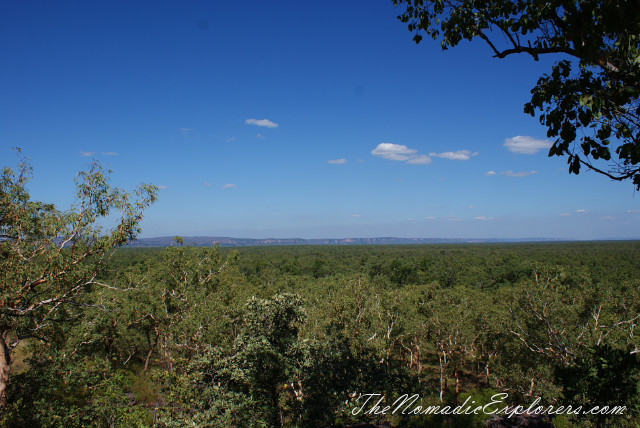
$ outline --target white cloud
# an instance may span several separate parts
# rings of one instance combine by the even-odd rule
[[[616,217],[610,216],[604,216],[600,218],[600,220],[611,221],[617,220],[616,219]]]
[[[473,209],[476,208],[475,205],[469,205],[468,207],[469,209]]]
[[[116,152],[102,152],[101,154],[105,156],[117,156],[120,155]]]
[[[158,185],[158,187],[157,185],[158,189],[163,190],[168,189],[168,186],[164,185]]]
[[[627,213],[640,213],[640,210],[636,209],[631,209],[627,210]]]
[[[510,170],[506,171],[500,172],[500,174],[510,177],[519,177],[517,178],[525,177],[530,175],[537,174],[537,170],[526,171],[514,172],[513,170]]]
[[[180,131],[183,137],[184,135],[184,137],[188,136],[189,132],[193,130],[192,128],[179,128]]]
[[[476,156],[479,152],[472,152],[468,150],[459,150],[454,152],[453,151],[449,151],[441,153],[429,153],[429,156],[433,157],[437,157],[452,160],[469,160],[471,156]]]
[[[576,212],[579,213],[586,213],[589,211],[585,209],[577,209]]]
[[[421,154],[407,161],[408,164],[430,164],[432,161],[430,157],[426,155],[422,154]]]
[[[339,158],[341,159],[337,159],[326,161],[330,164],[337,164],[341,165],[347,163],[347,159],[343,158]]]
[[[504,146],[510,151],[517,154],[535,154],[539,151],[551,147],[552,143],[547,140],[542,140],[527,136],[517,136],[505,139]]]
[[[429,216],[425,217],[425,220],[434,220],[437,218],[434,216]]]
[[[255,136],[260,139],[265,139],[266,137],[261,134],[260,135],[259,133]]]
[[[565,217],[570,216],[570,213],[562,213],[559,215]]]
[[[446,217],[445,220],[450,221],[461,221],[462,219],[462,218],[454,216],[448,216],[450,217]]]
[[[238,186],[235,184],[226,184],[222,186],[221,187],[225,189],[230,188],[235,188]]]
[[[389,143],[381,143],[370,153],[376,156],[381,157],[385,159],[399,161],[406,161],[411,159],[417,156],[416,154],[417,150],[413,149],[409,149],[408,146]]]
[[[203,182],[203,186],[208,187],[212,186],[211,185],[211,184],[207,182]]]
[[[257,119],[249,118],[251,119],[246,119],[245,122],[247,124],[253,125],[270,128],[275,128],[279,126],[278,124],[271,121],[267,119]]]
[[[409,148],[404,145],[389,143],[379,143],[375,149],[371,151],[371,154],[385,159],[405,162],[409,164],[428,164],[432,163],[432,157],[437,157],[452,160],[468,160],[471,156],[476,156],[479,152],[472,152],[468,150],[449,151],[441,153],[430,152],[429,155],[423,154],[419,154],[417,150]]]
[[[358,218],[363,216],[360,214],[352,214],[351,217]]]
[[[492,170],[488,171],[485,174],[485,176],[491,176],[496,175],[496,172]]]

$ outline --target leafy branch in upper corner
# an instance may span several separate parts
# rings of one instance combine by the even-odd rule
[[[531,92],[533,97],[524,107],[524,112],[534,116],[540,111],[539,122],[547,128],[547,136],[555,139],[548,156],[567,156],[570,173],[578,174],[582,166],[618,181],[632,180],[636,189],[640,189],[640,3],[636,1],[616,0],[555,0],[549,1],[509,0],[393,0],[394,5],[402,4],[405,8],[399,18],[414,35],[414,42],[419,43],[425,34],[440,42],[443,49],[454,47],[463,40],[481,39],[490,47],[496,58],[504,58],[510,55],[524,53],[536,60],[542,55],[556,54],[559,59],[554,65],[550,74],[542,75]]]

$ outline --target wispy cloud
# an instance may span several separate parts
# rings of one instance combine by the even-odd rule
[[[565,217],[570,216],[570,213],[568,213],[564,212],[566,213],[562,213],[559,215]]]
[[[636,209],[631,209],[627,210],[627,213],[640,213],[640,210]]]
[[[491,217],[481,216],[477,216],[473,218],[475,219],[473,220],[484,221],[488,221],[499,220],[499,219]]]
[[[452,160],[469,160],[471,156],[476,156],[479,152],[472,152],[468,150],[460,150],[456,151],[449,151],[441,153],[429,153],[429,156],[433,157],[437,157]]]
[[[362,214],[352,214],[351,217],[357,218],[362,217]]]
[[[462,219],[462,218],[455,216],[449,216],[444,218],[446,219],[444,220],[449,221],[461,221]]]
[[[203,182],[203,186],[208,187],[212,186],[211,185],[211,184],[207,182]]]
[[[257,119],[249,118],[251,119],[246,119],[245,122],[247,124],[253,125],[270,128],[275,128],[279,126],[278,124],[271,121],[267,119]]]
[[[500,172],[500,174],[510,177],[515,177],[520,178],[535,174],[537,174],[538,171],[535,170],[527,171],[514,172],[513,170],[510,170],[506,171]]]
[[[578,209],[577,208],[576,213],[586,213],[589,211],[585,209]]]
[[[266,137],[259,133],[255,136],[260,139],[265,139]]]
[[[78,151],[79,155],[84,157],[88,157],[96,155],[98,153],[91,151]],[[120,155],[116,152],[101,152],[100,155],[105,156],[118,156]]]
[[[345,164],[347,163],[347,159],[343,158],[339,158],[341,159],[336,159],[327,161],[327,163],[332,164],[338,164],[340,165]]]
[[[389,143],[379,143],[376,148],[371,151],[371,154],[385,159],[396,161],[401,161],[414,164],[426,164],[431,163],[431,159],[427,156],[418,154],[416,149],[411,149],[404,145]]]
[[[552,143],[546,140],[542,140],[538,139],[528,136],[516,136],[514,137],[505,139],[504,146],[510,151],[517,154],[535,154],[539,151],[551,147]]]
[[[485,174],[485,176],[491,176],[496,175],[496,172],[492,170],[488,171]]]
[[[158,185],[158,187],[157,185],[158,189],[163,190],[168,189],[168,186],[164,185]]]
[[[225,142],[230,143],[232,143],[236,141],[236,138],[234,137],[229,137],[225,139]]]
[[[186,137],[190,134],[188,133],[194,129],[191,128],[179,128],[180,131],[183,137]]]
[[[425,217],[425,220],[434,220],[437,218],[434,216],[429,216]]]
[[[612,221],[616,220],[616,217],[610,216],[604,216],[599,219],[601,220],[608,221]]]
[[[220,186],[224,189],[232,188],[236,188],[238,186],[235,184],[226,184],[222,186]]]

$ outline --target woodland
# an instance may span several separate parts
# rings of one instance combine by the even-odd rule
[[[229,248],[187,246],[179,236],[170,248],[126,248],[123,244],[138,232],[143,209],[155,200],[154,186],[142,186],[133,197],[109,186],[108,175],[96,164],[78,176],[78,204],[75,211],[61,212],[49,205],[31,201],[26,186],[31,170],[22,162],[17,173],[6,167],[1,180],[2,210],[0,329],[2,339],[0,425],[10,427],[335,427],[366,422],[396,427],[484,427],[489,414],[419,414],[363,409],[362,394],[379,394],[392,400],[405,394],[420,396],[410,409],[490,403],[496,394],[505,394],[504,405],[525,405],[535,402],[556,407],[622,409],[616,414],[555,414],[545,421],[556,427],[585,426],[638,426],[640,422],[640,367],[635,329],[640,313],[640,241],[380,246],[285,246]],[[96,220],[120,211],[120,222],[107,233],[96,225]]]

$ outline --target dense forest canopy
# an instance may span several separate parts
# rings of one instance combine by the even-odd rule
[[[91,287],[82,295],[86,306],[72,318],[58,325],[49,340],[26,339],[12,352],[15,366],[2,419],[6,426],[339,426],[364,421],[406,426],[482,426],[490,415],[394,415],[358,413],[358,393],[377,393],[396,398],[405,393],[420,394],[419,406],[457,406],[469,397],[485,403],[498,393],[508,391],[508,404],[530,403],[539,396],[545,405],[626,406],[623,415],[558,415],[552,420],[560,426],[631,426],[638,422],[640,369],[635,324],[640,314],[638,242],[586,242],[570,243],[323,247],[318,246],[226,248],[175,246],[163,249],[118,249],[99,270],[100,282],[112,287]]]

